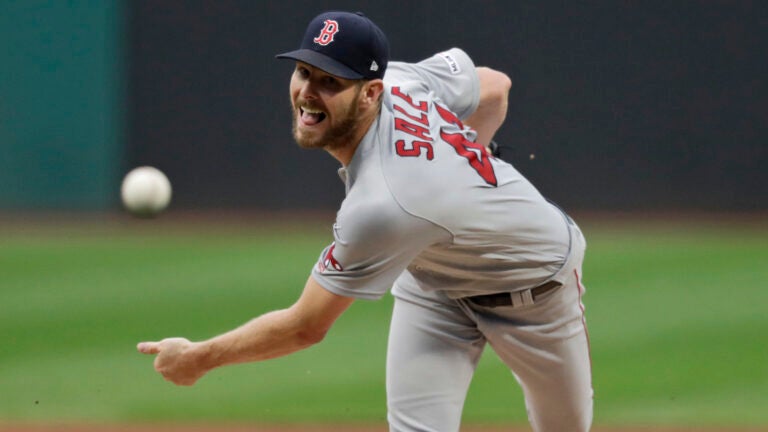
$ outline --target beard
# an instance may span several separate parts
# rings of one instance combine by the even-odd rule
[[[292,127],[294,139],[301,148],[310,149],[316,149],[320,148],[329,149],[334,149],[346,146],[354,137],[360,123],[358,97],[360,92],[359,90],[346,111],[340,115],[339,119],[335,125],[331,125],[325,132],[319,135],[312,133],[303,133],[298,130],[296,111],[292,114],[293,123]],[[330,121],[327,117],[324,121]]]

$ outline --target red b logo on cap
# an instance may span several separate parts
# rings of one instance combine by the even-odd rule
[[[320,45],[325,46],[329,44],[334,41],[334,36],[339,30],[338,21],[328,19],[324,21],[324,26],[319,35],[313,39],[315,43]]]

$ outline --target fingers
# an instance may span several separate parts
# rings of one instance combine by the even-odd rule
[[[191,386],[206,373],[205,369],[186,358],[185,356],[191,343],[188,339],[182,338],[167,338],[159,341],[151,342],[141,342],[137,344],[137,349],[140,353],[147,354],[158,354],[154,359],[154,369],[161,374],[165,380],[180,386]]]
[[[158,354],[162,351],[173,352],[177,352],[186,346],[190,344],[190,341],[184,338],[178,337],[167,338],[160,341],[152,342],[140,342],[137,346],[138,351],[145,354]]]
[[[137,350],[144,354],[158,354],[160,351],[160,342],[142,342],[137,345]]]

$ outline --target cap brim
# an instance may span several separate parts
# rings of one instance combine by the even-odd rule
[[[276,55],[277,59],[291,59],[303,62],[320,69],[332,75],[347,79],[362,79],[363,75],[356,72],[347,66],[321,53],[307,49],[301,49]]]

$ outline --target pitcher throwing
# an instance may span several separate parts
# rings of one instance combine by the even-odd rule
[[[417,63],[389,62],[389,45],[382,30],[360,13],[326,12],[311,20],[298,50],[278,55],[296,62],[290,82],[294,136],[300,147],[324,149],[341,163],[340,174],[346,187],[346,197],[338,211],[331,244],[321,253],[298,300],[290,308],[267,313],[227,333],[196,343],[180,337],[138,344],[138,350],[156,356],[155,367],[169,381],[188,386],[216,367],[283,356],[321,341],[334,322],[356,299],[378,299],[391,289],[395,299],[388,344],[387,365],[388,419],[391,431],[458,431],[465,397],[483,348],[488,344],[511,370],[523,389],[530,422],[535,432],[589,431],[592,418],[591,366],[583,303],[582,264],[586,242],[574,221],[546,199],[512,165],[489,154],[486,147],[505,118],[511,81],[503,72],[476,66],[465,52],[454,47]]]

